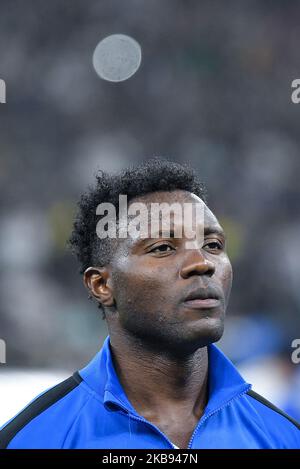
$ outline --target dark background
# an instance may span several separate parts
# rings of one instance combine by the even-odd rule
[[[249,1],[132,0],[82,1],[0,0],[0,76],[7,84],[7,103],[0,106],[0,335],[7,343],[7,367],[80,368],[99,349],[106,334],[105,324],[95,305],[88,300],[78,270],[76,261],[66,249],[77,200],[98,168],[112,171],[155,155],[163,155],[178,161],[189,162],[198,172],[208,189],[210,206],[226,229],[229,240],[229,250],[234,270],[234,282],[223,346],[235,362],[268,354],[283,360],[289,379],[296,373],[296,366],[291,364],[291,341],[300,336],[300,304],[299,131],[300,107],[291,102],[291,81],[300,77],[299,33],[300,1]],[[142,49],[142,65],[136,74],[124,83],[110,83],[99,79],[92,66],[92,54],[98,42],[106,36],[115,33],[128,34],[138,41]]]

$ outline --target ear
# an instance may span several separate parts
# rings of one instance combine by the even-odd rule
[[[105,267],[101,268],[95,267],[90,267],[85,270],[83,276],[83,280],[86,287],[92,295],[94,297],[102,304],[105,306],[113,306],[114,302],[113,291],[111,283],[111,276],[109,270]]]

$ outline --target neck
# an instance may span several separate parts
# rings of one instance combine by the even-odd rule
[[[110,337],[111,349],[115,368],[120,381],[128,398],[137,412],[147,417],[158,415],[171,415],[179,412],[183,415],[192,415],[197,418],[201,417],[207,401],[208,356],[206,347],[200,348],[188,355],[178,357],[164,351],[159,351],[146,345],[140,340],[119,330],[115,332],[110,330]]]

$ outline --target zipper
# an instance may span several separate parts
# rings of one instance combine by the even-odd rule
[[[121,404],[120,400],[115,397],[118,401],[119,402],[119,406],[123,411],[124,413],[134,420],[141,422],[149,426],[161,435],[168,443],[171,447],[173,449],[174,449],[174,445],[173,444],[163,432],[156,426],[147,420],[137,416],[130,412],[126,407]]]
[[[207,419],[224,408],[228,405],[234,400],[239,398],[246,394],[251,387],[249,384],[246,389],[242,392],[231,399],[216,409],[210,412],[202,418],[201,418],[194,431],[190,439],[187,449],[192,449],[191,447],[193,443],[195,436],[199,429],[204,423]],[[119,399],[114,396],[119,402],[119,406],[125,414],[134,420],[141,422],[147,425],[153,429],[161,435],[168,443],[174,450],[174,445],[162,431],[156,426],[147,420],[137,416],[132,413],[123,405]]]
[[[188,445],[187,449],[191,449],[195,436],[199,429],[207,419],[224,408],[232,402],[232,401],[241,397],[245,394],[247,393],[251,386],[250,384],[245,390],[222,405],[216,409],[210,412],[201,419],[200,420],[195,429],[192,435]]]
[[[142,422],[153,428],[155,430],[169,443],[172,449],[174,449],[174,445],[173,444],[168,438],[160,429],[150,422],[144,419],[138,417],[133,414],[131,414],[128,412],[127,412],[129,416],[135,420]]]

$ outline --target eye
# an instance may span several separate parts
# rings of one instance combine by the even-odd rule
[[[149,252],[154,253],[165,253],[170,252],[175,249],[170,245],[165,243],[154,247],[154,248],[149,251]]]
[[[212,241],[205,244],[203,247],[213,251],[221,251],[223,248],[223,244],[219,241],[215,240],[217,241]]]

